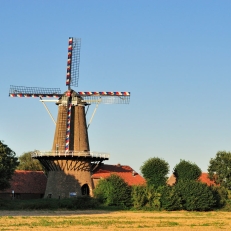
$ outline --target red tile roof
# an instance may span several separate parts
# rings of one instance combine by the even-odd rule
[[[44,194],[45,192],[46,185],[47,181],[47,177],[45,175],[42,171],[30,171],[20,170],[16,170],[14,174],[10,183],[11,185],[11,187],[3,191],[0,191],[0,193],[12,193],[12,190],[14,190],[14,193],[27,193]]]
[[[205,183],[209,186],[214,185],[216,185],[214,181],[211,181],[208,176],[208,173],[202,173],[198,180],[203,183]],[[167,181],[167,184],[171,186],[174,184],[175,184],[176,180],[175,176],[173,175],[175,174],[172,174]]]
[[[199,176],[199,181],[200,181],[207,184],[208,186],[215,185],[216,185],[215,182],[209,179],[208,173],[202,173],[200,177]]]
[[[124,181],[128,183],[128,185],[139,185],[144,184],[146,183],[145,179],[133,170],[130,166],[123,165],[117,164],[119,165],[110,165],[102,164],[95,170],[94,171],[92,177],[94,179],[106,178],[110,176],[111,174],[115,174],[119,176],[124,179]]]

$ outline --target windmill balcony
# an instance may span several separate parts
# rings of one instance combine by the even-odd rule
[[[68,151],[62,150],[64,151],[36,151],[31,154],[32,159],[33,158],[46,157],[80,157],[95,158],[109,159],[110,155],[111,154],[100,152],[82,151]]]

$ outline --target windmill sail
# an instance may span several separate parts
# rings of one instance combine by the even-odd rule
[[[79,72],[80,54],[81,39],[79,38],[77,38],[69,37],[68,44],[68,55],[67,66],[66,83],[66,87],[67,85],[70,90],[70,86],[74,86],[76,87],[78,86]]]
[[[100,103],[107,104],[129,104],[130,100],[130,92],[78,92],[78,93],[83,99],[83,101],[89,104],[96,104]]]
[[[9,94],[10,97],[51,97],[58,98],[61,96],[61,92],[60,88],[48,88],[34,87],[16,86],[11,85],[10,87]]]

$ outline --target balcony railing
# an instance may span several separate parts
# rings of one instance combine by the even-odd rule
[[[31,154],[31,157],[35,158],[40,157],[84,157],[101,158],[105,158],[109,159],[110,155],[111,154],[99,152],[83,151],[36,151]]]

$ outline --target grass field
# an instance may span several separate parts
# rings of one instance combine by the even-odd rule
[[[70,211],[39,211],[37,210],[27,211],[21,210],[23,211],[0,211],[0,230],[35,230],[44,231],[59,230],[57,231],[66,230],[70,231],[75,230],[115,230],[183,230],[185,231],[190,230],[194,231],[197,230],[231,230],[231,213],[227,212],[184,212],[186,211],[178,212],[142,212],[120,211],[113,212],[96,210]]]

